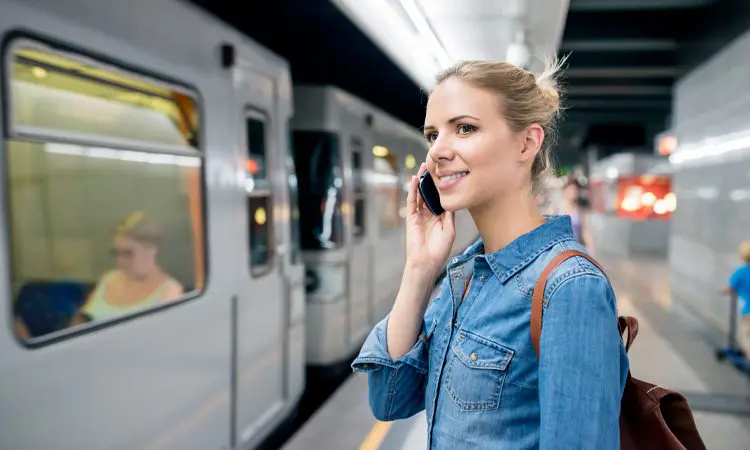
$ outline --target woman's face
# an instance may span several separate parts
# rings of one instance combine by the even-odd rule
[[[541,145],[542,128],[534,125],[535,129],[514,133],[502,114],[500,101],[496,95],[455,78],[449,78],[435,88],[428,101],[425,122],[424,133],[430,145],[427,161],[427,167],[438,189],[443,208],[450,211],[474,208],[511,192],[521,190],[529,182],[531,165],[539,147],[533,148],[535,137]]]
[[[116,258],[116,262],[117,268],[127,275],[136,278],[147,275],[155,266],[157,247],[147,243],[143,243],[123,235],[115,235],[113,242],[113,252]]]

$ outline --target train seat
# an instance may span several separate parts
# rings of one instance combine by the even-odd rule
[[[31,336],[36,337],[66,328],[73,316],[80,308],[93,288],[95,284],[72,281],[63,281],[59,280],[49,281],[36,280],[25,283],[19,292],[15,306],[15,314],[23,320]]]

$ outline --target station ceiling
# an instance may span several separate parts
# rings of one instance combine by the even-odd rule
[[[750,2],[743,0],[570,0],[559,55],[568,55],[563,81],[566,109],[562,124],[558,159],[561,164],[575,164],[592,145],[598,148],[598,157],[624,150],[652,152],[654,135],[669,128],[673,86],[680,77],[746,29],[750,23]],[[422,126],[426,96],[421,88],[328,0],[278,0],[274,2],[241,2],[190,0],[290,61],[294,83],[334,84],[372,103],[415,127]]]

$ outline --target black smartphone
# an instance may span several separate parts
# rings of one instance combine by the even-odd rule
[[[419,178],[419,191],[425,204],[432,214],[438,216],[445,212],[441,205],[439,194],[433,180],[428,171],[425,171]]]

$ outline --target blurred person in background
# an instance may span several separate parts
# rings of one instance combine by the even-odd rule
[[[575,235],[579,242],[593,255],[595,254],[595,246],[590,224],[587,204],[581,193],[581,185],[575,178],[569,177],[565,182],[563,189],[562,201],[559,209],[556,213],[570,216]]]
[[[750,241],[743,241],[738,249],[738,254],[742,263],[729,278],[728,283],[721,291],[725,294],[738,296],[738,306],[740,309],[739,344],[746,357],[750,357]]]

